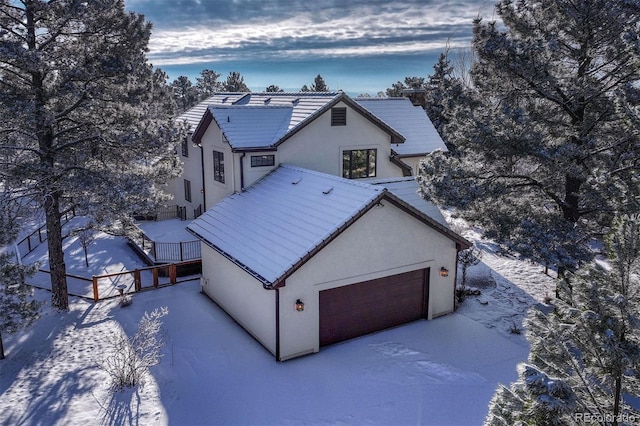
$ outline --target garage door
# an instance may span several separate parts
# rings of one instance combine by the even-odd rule
[[[428,281],[428,269],[423,269],[327,290],[321,291],[319,295],[320,335],[320,346],[327,345],[419,319],[427,317]]]

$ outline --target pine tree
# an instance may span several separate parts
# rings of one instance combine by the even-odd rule
[[[55,1],[27,0],[20,1],[2,0],[0,4],[0,32],[2,39],[0,57],[0,151],[10,151],[13,159],[3,170],[2,180],[16,189],[15,194],[27,197],[44,211],[51,274],[52,306],[62,310],[69,309],[62,239],[61,211],[75,202],[80,213],[91,216],[99,224],[113,222],[120,218],[124,224],[133,212],[150,211],[159,201],[167,199],[158,186],[175,176],[174,152],[181,137],[170,117],[176,107],[166,82],[166,74],[151,67],[145,58],[151,27],[141,15],[125,12],[123,0],[61,0]]]
[[[424,84],[426,91],[424,108],[428,116],[447,147],[450,153],[454,155],[458,153],[455,145],[447,135],[446,129],[452,119],[452,115],[456,105],[462,100],[464,89],[463,83],[459,78],[454,75],[455,71],[453,66],[449,57],[450,52],[447,48],[439,57],[434,67],[433,73],[429,75],[426,83]]]
[[[197,90],[187,76],[180,76],[171,83],[170,86],[172,88],[173,92],[179,112],[183,112],[194,106],[198,101],[198,92]]]
[[[310,90],[310,91],[315,92],[327,92],[330,90],[329,89],[325,82],[323,78],[319,73],[315,78]]]
[[[5,355],[2,337],[3,332],[12,333],[33,323],[38,317],[40,304],[32,298],[32,289],[26,284],[25,279],[36,271],[35,266],[26,266],[18,263],[19,254],[14,253],[10,244],[15,240],[19,226],[18,219],[21,215],[23,209],[19,201],[13,197],[8,191],[4,190],[0,194],[0,359],[4,359]]]
[[[271,85],[267,87],[266,86],[265,92],[283,92],[285,91],[278,86],[276,85]]]
[[[217,79],[222,75],[212,70],[205,69],[200,72],[200,76],[196,78],[196,86],[197,98],[199,102],[210,97],[216,92],[219,92],[222,88],[222,83]]]
[[[403,96],[403,92],[406,87],[403,82],[399,81],[398,81],[392,85],[392,87],[386,89],[384,94],[388,97],[401,97]]]
[[[222,90],[226,92],[250,92],[248,86],[244,83],[244,79],[239,72],[230,72],[225,82],[222,87]]]
[[[447,127],[446,138],[455,144],[459,158],[436,152],[428,156],[419,171],[423,193],[438,203],[457,207],[461,215],[483,227],[487,236],[503,244],[504,248],[541,263],[558,265],[560,271],[573,269],[594,256],[588,245],[591,238],[603,234],[614,214],[637,210],[639,157],[640,53],[638,28],[640,6],[638,2],[595,0],[576,2],[567,0],[503,1],[496,3],[496,11],[503,24],[478,20],[474,23],[473,46],[477,59],[470,71],[474,87],[466,88],[464,97],[454,100],[456,107]]]
[[[632,424],[631,419],[640,419],[640,411],[627,404],[622,395],[640,397],[640,215],[622,216],[614,222],[614,229],[607,239],[610,267],[604,267],[597,264],[585,267],[573,275],[567,275],[562,298],[556,302],[555,310],[547,315],[535,309],[526,320],[527,337],[532,347],[528,364],[520,367],[519,380],[509,388],[501,387],[493,398],[486,424],[495,425],[523,421],[529,424],[574,424],[589,423],[610,424]]]

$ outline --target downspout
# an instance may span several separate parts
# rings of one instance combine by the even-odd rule
[[[243,152],[241,157],[240,158],[240,188],[241,192],[244,192],[245,188],[244,183],[244,168],[243,161],[246,155],[246,152]]]
[[[459,261],[459,254],[462,249],[462,246],[458,243],[456,243],[456,254],[455,263],[454,282],[453,291],[454,311],[458,310],[459,305],[457,299],[456,291],[457,285],[458,267]]]
[[[204,156],[204,152],[202,144],[201,143],[197,145],[200,147],[201,155],[201,164],[202,192],[203,208],[203,212],[207,212],[206,201],[206,190],[205,177]]]
[[[275,320],[276,348],[276,352],[275,356],[277,361],[281,361],[280,346],[280,319],[279,321],[280,313],[280,301],[279,288],[275,288],[275,313],[276,317]]]
[[[275,336],[276,340],[275,355],[276,361],[281,361],[280,336],[280,301],[279,288],[284,286],[286,282],[282,282],[276,285],[263,284],[263,288],[266,290],[275,290]]]

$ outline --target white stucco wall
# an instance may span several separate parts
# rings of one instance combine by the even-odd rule
[[[417,176],[418,172],[418,167],[419,163],[423,158],[424,160],[424,156],[418,156],[416,157],[405,157],[401,158],[401,161],[411,167],[413,176]]]
[[[202,256],[202,290],[272,353],[276,354],[276,333],[275,302],[276,292],[272,290],[265,290],[260,282],[205,244],[201,242]]]
[[[230,145],[223,139],[222,132],[213,121],[208,127],[201,140],[203,148],[205,177],[206,205],[207,209],[210,208],[218,202],[235,191],[237,186],[239,192],[239,185],[235,183],[237,174],[235,170],[237,166],[235,156],[232,152]],[[220,183],[214,179],[213,150],[224,153],[224,161],[225,183]]]
[[[200,205],[202,205],[202,184],[201,161],[200,148],[192,143],[191,135],[188,135],[188,157],[183,156],[181,147],[178,148],[177,157],[177,165],[181,171],[180,175],[176,178],[171,180],[166,186],[164,190],[173,196],[173,201],[168,203],[186,207],[187,219],[194,219],[194,210]],[[185,178],[191,182],[191,202],[187,201],[185,197],[185,187],[184,182]]]
[[[280,289],[281,358],[284,359],[319,350],[319,291],[423,268],[430,268],[430,285],[428,315],[429,319],[454,311],[454,289],[456,253],[455,243],[417,219],[405,213],[384,199],[384,207],[374,207],[287,279],[285,288]],[[305,302],[305,310],[299,313],[293,308],[297,298]],[[451,271],[448,277],[440,277],[439,270],[443,266]]]
[[[281,163],[286,163],[342,177],[342,154],[343,150],[362,149],[377,149],[377,177],[391,177],[402,176],[402,170],[389,161],[391,147],[389,134],[385,132],[359,113],[342,103],[338,103],[335,107],[347,107],[347,126],[331,126],[331,110],[327,111],[310,123],[298,133],[293,136],[278,147],[279,159]]]
[[[262,152],[254,152],[246,153],[243,158],[241,154],[235,154],[238,159],[243,161],[244,175],[244,183],[245,189],[253,183],[273,170],[281,163],[279,152],[275,151],[264,151]],[[251,156],[261,156],[264,155],[274,155],[274,166],[265,166],[251,167]],[[237,188],[238,192],[241,188]],[[239,175],[237,179],[240,179]]]

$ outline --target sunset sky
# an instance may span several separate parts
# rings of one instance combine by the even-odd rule
[[[252,91],[263,91],[268,85],[275,84],[286,90],[297,90],[304,84],[311,85],[315,76],[321,74],[331,90],[341,89],[354,94],[367,93],[374,95],[407,76],[428,76],[432,71],[433,64],[448,42],[452,49],[469,48],[473,18],[493,19],[493,0],[464,0],[458,1],[436,0],[312,0],[126,0],[127,9],[143,14],[154,24],[149,55],[150,62],[166,71],[172,80],[181,75],[186,75],[193,81],[202,69],[213,69],[225,78],[230,71],[239,71]]]

